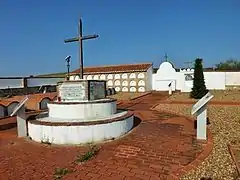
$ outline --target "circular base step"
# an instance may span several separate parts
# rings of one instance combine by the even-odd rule
[[[134,123],[134,119],[133,112],[128,112],[128,113],[119,117],[102,120],[98,121],[80,122],[46,122],[37,120],[33,120],[28,122],[28,129],[29,137],[33,140],[38,142],[47,143],[67,145],[70,144],[84,144],[89,143],[100,142],[120,137],[128,132],[132,129]]]

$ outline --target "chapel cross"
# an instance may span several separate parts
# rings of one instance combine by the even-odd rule
[[[94,39],[99,37],[100,36],[96,34],[83,36],[83,34],[82,21],[80,17],[79,24],[79,36],[77,37],[72,38],[64,40],[65,43],[74,42],[78,41],[80,46],[79,53],[80,69],[80,79],[83,79],[83,40]]]
[[[168,60],[168,56],[166,52],[164,56],[166,63]]]

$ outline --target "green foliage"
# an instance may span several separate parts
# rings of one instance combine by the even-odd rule
[[[216,68],[219,70],[240,70],[240,61],[232,59],[230,59],[224,62],[222,62],[218,64],[216,64]]]
[[[99,151],[99,150],[96,146],[92,146],[89,151],[88,151],[83,155],[77,155],[76,163],[77,161],[77,163],[84,162],[89,160],[96,155]]]
[[[55,169],[54,178],[55,180],[59,180],[63,178],[62,177],[69,173],[73,173],[71,172],[73,171],[66,168],[57,168]]]
[[[199,99],[203,97],[208,91],[206,88],[204,77],[203,71],[202,60],[203,59],[197,58],[195,61],[194,73],[193,86],[192,90],[190,94],[190,97],[195,99]]]

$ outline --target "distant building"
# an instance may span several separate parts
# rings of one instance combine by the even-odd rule
[[[151,90],[152,90],[152,76],[153,70],[152,63],[145,63],[141,64],[137,64],[115,65],[108,66],[92,67],[88,67],[84,68],[84,79],[93,80],[106,80],[107,82],[107,88],[115,88],[116,92],[145,92]],[[70,76],[70,80],[79,80],[80,78],[79,73],[79,69],[74,71],[73,71]]]

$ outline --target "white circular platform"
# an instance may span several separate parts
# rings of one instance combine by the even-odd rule
[[[130,131],[133,127],[134,121],[134,117],[132,112],[128,112],[127,114],[122,114],[122,116],[114,118],[110,118],[103,120],[95,122],[67,122],[63,123],[45,122],[37,120],[33,120],[28,122],[28,133],[30,138],[35,141],[56,144],[82,144],[89,143],[106,141],[114,138],[118,138],[123,135]]]
[[[50,118],[63,119],[65,122],[68,118],[70,122],[71,120],[72,119],[78,119],[79,121],[83,121],[87,119],[92,119],[103,118],[108,117],[116,113],[117,109],[116,100],[114,99],[103,99],[99,100],[88,101],[78,102],[71,102],[73,103],[67,102],[50,102],[48,103],[49,115]]]

